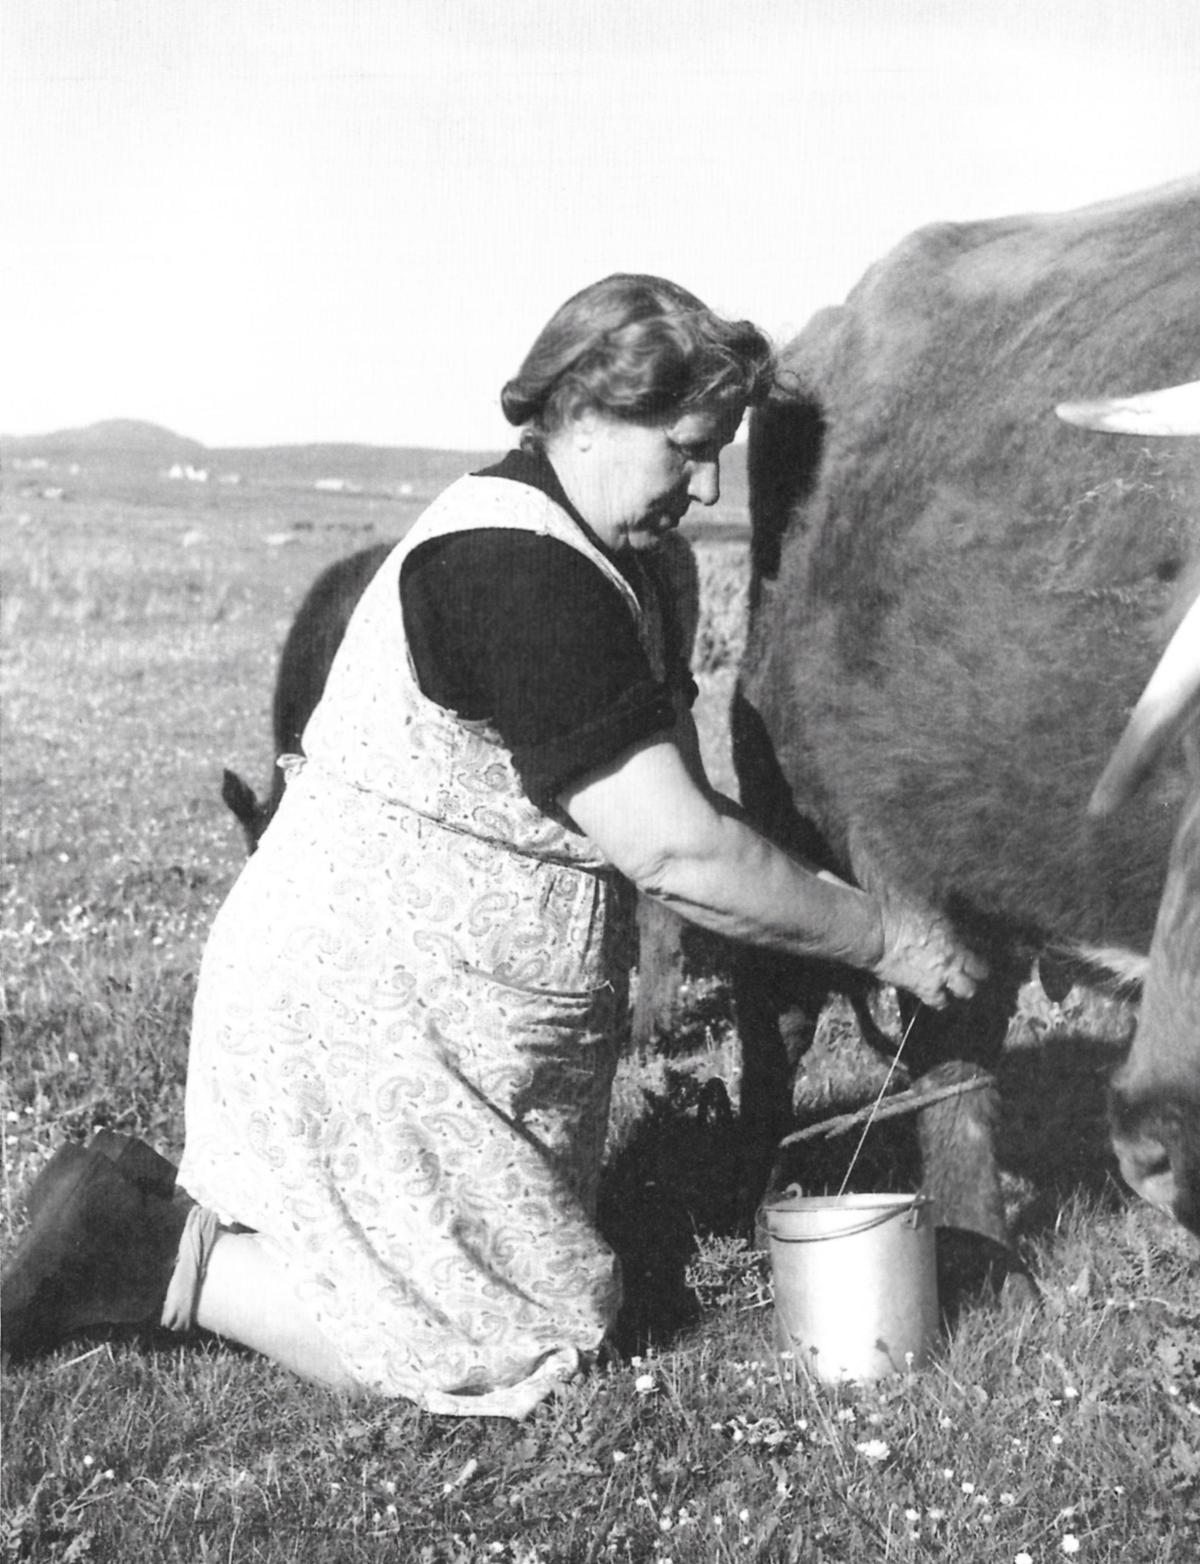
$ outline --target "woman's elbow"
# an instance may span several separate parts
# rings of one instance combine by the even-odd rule
[[[698,879],[704,878],[708,867],[715,861],[715,855],[701,842],[662,841],[645,845],[627,865],[618,866],[639,892],[651,898],[671,905],[688,903],[694,898]]]
[[[672,857],[660,851],[656,851],[637,856],[623,865],[618,865],[621,871],[640,893],[657,900],[668,900],[672,881]]]

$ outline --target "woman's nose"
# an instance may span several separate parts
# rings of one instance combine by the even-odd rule
[[[715,461],[693,463],[689,474],[688,491],[689,498],[705,506],[712,506],[719,498],[719,463]]]

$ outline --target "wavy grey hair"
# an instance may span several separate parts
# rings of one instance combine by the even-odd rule
[[[772,383],[773,354],[765,335],[750,322],[723,320],[688,291],[664,279],[650,275],[615,274],[583,289],[562,305],[539,334],[518,373],[502,388],[501,405],[508,422],[523,428],[521,445],[538,449],[573,414],[587,407],[621,421],[652,424],[669,423],[693,411],[735,404],[752,405],[764,400]]]

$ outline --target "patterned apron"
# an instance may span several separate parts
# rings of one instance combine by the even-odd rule
[[[483,527],[518,528],[558,539],[581,552],[625,599],[657,676],[664,676],[661,624],[612,563],[546,495],[508,479],[466,477],[447,489],[390,555],[360,600],[303,740],[307,758],[284,760],[290,776],[279,812],[216,918],[201,967],[189,1058],[182,1185],[201,1203],[261,1234],[360,1385],[446,1414],[522,1416],[599,1346],[620,1304],[619,1264],[592,1224],[615,1065],[624,1033],[633,942],[632,892],[585,836],[529,801],[497,732],[428,701],[415,682],[399,605],[399,573],[411,550],[431,537]]]

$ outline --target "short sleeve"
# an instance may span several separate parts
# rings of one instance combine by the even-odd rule
[[[670,691],[655,679],[624,598],[579,551],[556,539],[503,529],[482,529],[430,540],[413,551],[402,572],[400,590],[406,633],[420,689],[429,698],[469,719],[490,720],[510,750],[528,797],[544,807],[572,780],[611,761],[634,744],[674,725],[674,707]]]

